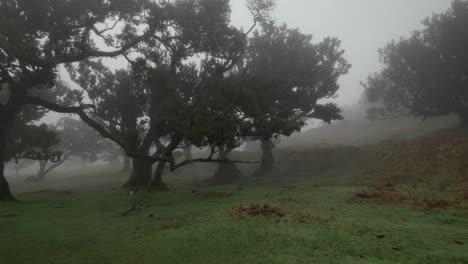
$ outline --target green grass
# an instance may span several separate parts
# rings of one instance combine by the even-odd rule
[[[305,156],[293,157],[287,152],[278,154],[280,164],[291,164],[291,168],[279,170],[278,174],[298,177],[279,177],[267,180],[247,179],[239,184],[221,187],[204,187],[199,185],[213,171],[211,166],[195,166],[166,177],[172,191],[157,193],[140,192],[132,196],[120,188],[126,175],[104,172],[64,179],[55,178],[40,184],[24,184],[17,181],[12,184],[20,203],[0,204],[0,263],[10,264],[21,263],[107,263],[111,264],[126,263],[363,263],[468,263],[468,213],[466,209],[454,208],[428,211],[408,205],[384,204],[353,198],[355,193],[364,188],[355,183],[361,172],[350,163],[338,168],[332,161],[332,169],[319,168],[320,174],[311,162],[308,166]],[[285,218],[240,217],[231,213],[233,208],[253,203],[268,204],[278,208],[286,214]],[[125,216],[121,215],[136,205],[138,209]],[[418,192],[426,194],[432,189],[419,187]],[[347,159],[349,149],[345,149],[345,154],[339,155],[339,159]],[[298,173],[294,174],[294,166],[302,166]],[[306,221],[298,221],[300,215],[306,216]],[[300,159],[305,160],[296,164],[290,163]],[[412,190],[402,187],[407,193]]]

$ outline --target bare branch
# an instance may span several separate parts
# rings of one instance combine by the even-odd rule
[[[83,51],[78,54],[70,54],[62,56],[57,57],[58,63],[67,63],[78,62],[83,60],[87,58],[98,57],[115,57],[123,54],[130,49],[139,43],[149,38],[153,35],[154,31],[153,29],[149,29],[143,34],[124,44],[118,49],[113,51],[91,50]]]
[[[120,18],[115,21],[115,22],[111,27],[100,30],[97,29],[94,25],[92,29],[95,34],[102,37],[102,34],[106,32],[106,31],[113,30],[116,26],[122,19],[123,18]]]
[[[100,135],[116,143],[124,149],[126,149],[127,145],[125,141],[119,137],[113,134],[105,127],[97,121],[90,117],[88,115],[85,111],[86,108],[90,107],[90,105],[74,106],[62,106],[52,102],[49,102],[41,98],[33,96],[26,96],[24,99],[24,104],[29,104],[38,105],[55,112],[62,113],[76,114],[86,123],[91,127],[97,131]]]
[[[249,164],[258,164],[262,162],[258,161],[241,161],[237,160],[219,159],[214,159],[208,158],[206,159],[202,158],[198,158],[200,159],[196,159],[186,160],[178,164],[171,164],[171,166],[170,170],[173,171],[179,168],[189,164],[196,163],[230,163]]]

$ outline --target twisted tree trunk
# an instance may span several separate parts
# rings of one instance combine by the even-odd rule
[[[211,183],[215,185],[219,185],[230,184],[238,182],[242,179],[242,173],[237,167],[235,163],[231,163],[227,162],[228,163],[220,163],[217,170],[211,179]],[[228,155],[232,150],[228,148],[219,148],[219,159],[224,160],[229,160]]]
[[[167,162],[165,161],[159,161],[155,171],[154,176],[152,182],[152,190],[163,191],[169,190],[166,184],[162,181],[162,176]]]
[[[6,181],[4,170],[5,170],[6,154],[6,145],[15,121],[16,116],[20,110],[21,106],[14,98],[8,98],[5,104],[0,104],[0,201],[16,201],[12,194],[7,179]],[[13,93],[11,96],[13,97]]]
[[[261,177],[259,176],[264,176],[269,173],[273,170],[274,160],[273,152],[274,144],[271,138],[266,139],[262,138],[261,141],[262,154],[261,159],[261,163],[260,167],[256,170],[255,175]]]
[[[131,171],[131,159],[127,156],[125,154],[124,159],[122,171],[123,172],[127,172]]]
[[[192,147],[190,141],[186,140],[184,142],[185,146],[184,147],[184,156],[185,160],[191,160],[192,158]]]
[[[173,153],[175,149],[179,146],[183,139],[179,136],[175,136],[172,140],[167,146],[163,146],[159,140],[156,140],[155,142],[157,146],[159,154],[160,153],[164,153],[161,155],[160,156],[172,159],[175,163]],[[163,191],[168,190],[168,186],[163,182],[162,177],[167,161],[159,161],[152,181],[151,189],[156,190]]]
[[[3,159],[3,155],[0,155],[1,162],[0,163],[0,201],[15,201],[15,199],[12,194],[8,183],[5,177],[4,172],[5,167]]]
[[[39,160],[39,171],[35,178],[34,177],[34,181],[43,181],[45,178],[46,172],[45,174],[46,168],[46,164],[47,166],[48,161]]]
[[[132,160],[133,166],[132,171],[128,180],[124,187],[131,188],[146,188],[150,187],[151,181],[152,166],[153,162],[143,159],[133,158]]]

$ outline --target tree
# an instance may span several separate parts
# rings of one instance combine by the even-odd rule
[[[334,120],[341,119],[340,110],[335,103],[325,103],[321,100],[335,97],[339,87],[338,80],[340,76],[347,73],[350,67],[344,57],[344,50],[340,49],[341,42],[337,39],[328,37],[318,44],[312,43],[312,36],[301,33],[298,29],[288,28],[285,24],[278,26],[273,22],[262,23],[262,30],[256,32],[249,42],[249,49],[244,64],[239,72],[238,81],[239,92],[237,97],[240,111],[246,120],[251,123],[254,137],[260,140],[262,145],[262,163],[256,174],[262,175],[270,171],[273,167],[273,155],[274,139],[281,135],[290,136],[294,131],[299,131],[305,126],[308,119],[319,119],[329,123]]]
[[[22,169],[30,167],[36,161],[27,159],[21,159],[23,160],[14,161],[10,161],[10,169],[13,169],[15,172],[16,177],[18,177],[20,176],[20,172]]]
[[[29,178],[27,179],[36,181],[42,180],[44,176],[45,167],[48,161],[51,161],[58,164],[62,158],[62,152],[57,149],[58,144],[60,140],[58,133],[52,130],[45,124],[38,125],[26,124],[22,124],[21,126],[17,125],[14,130],[14,137],[9,142],[7,152],[7,159],[13,159],[17,165],[21,159],[34,160],[39,161],[40,168],[37,176]]]
[[[222,104],[219,98],[223,96],[220,87],[225,74],[231,70],[244,53],[246,36],[254,28],[244,33],[229,25],[230,1],[175,1],[165,5],[166,20],[169,26],[158,28],[158,36],[143,42],[136,53],[126,57],[131,67],[129,71],[122,70],[114,74],[99,61],[87,61],[68,67],[73,79],[85,89],[93,103],[92,112],[95,119],[100,120],[99,125],[93,124],[94,128],[100,130],[110,139],[118,143],[133,160],[133,169],[126,187],[151,187],[155,189],[166,189],[161,177],[165,164],[169,163],[172,170],[194,162],[227,162],[212,159],[212,155],[206,159],[192,159],[176,164],[173,152],[187,141],[196,146],[208,145],[215,147],[215,141],[229,136],[218,132],[229,130],[236,131],[236,123],[229,123],[225,117],[233,112],[233,104]],[[263,5],[253,11],[255,24],[268,0]],[[158,163],[153,179],[151,175],[151,168],[156,161]],[[190,59],[200,57],[200,63],[190,62]]]
[[[54,133],[56,140],[53,145],[49,145],[61,151],[62,156],[60,160],[53,162],[48,167],[49,159],[39,159],[39,171],[36,177],[29,179],[35,181],[43,181],[46,175],[55,169],[60,166],[72,156],[79,157],[84,162],[93,162],[97,160],[99,154],[107,154],[114,150],[112,144],[107,140],[101,137],[97,132],[92,129],[85,123],[79,120],[68,117],[62,117],[52,129],[54,129],[48,133]],[[45,134],[42,138],[45,138]]]
[[[4,167],[6,144],[16,119],[25,105],[39,105],[60,112],[73,112],[85,115],[85,109],[81,106],[73,106],[73,104],[80,101],[79,94],[70,93],[68,104],[59,105],[56,97],[46,101],[41,95],[44,91],[53,87],[59,65],[79,61],[92,57],[113,57],[121,54],[136,46],[139,42],[152,36],[157,26],[159,5],[150,1],[132,0],[125,1],[115,0],[78,0],[58,1],[40,0],[36,1],[22,0],[5,0],[0,2],[0,85],[1,89],[0,120],[0,185],[0,200],[14,200],[4,174]],[[98,49],[96,42],[97,37],[115,50],[108,51]],[[151,26],[140,30],[140,24],[152,20]],[[93,120],[87,119],[91,124]]]
[[[410,115],[423,118],[445,115],[454,113],[458,115],[462,126],[468,126],[468,92],[466,88],[468,84],[468,30],[466,26],[468,22],[468,1],[457,0],[452,2],[452,8],[445,12],[426,19],[423,23],[425,27],[422,31],[416,31],[408,38],[403,38],[398,41],[393,41],[379,51],[384,68],[381,72],[371,75],[363,85],[366,90],[368,100],[377,105],[368,110],[369,119],[375,119],[389,117],[394,117]]]
[[[59,149],[60,138],[58,133],[50,128],[45,124],[41,124],[40,126],[30,125],[27,128],[26,132],[22,132],[23,136],[20,136],[20,144],[26,145],[26,151],[20,152],[18,156],[15,156],[15,160],[20,158],[25,159],[37,160],[39,163],[39,170],[36,176],[26,179],[29,181],[42,181],[49,170],[46,166],[50,160],[53,164],[61,164],[66,158]]]
[[[32,160],[39,161],[41,164],[48,161],[57,162],[60,160],[62,153],[56,148],[59,141],[58,133],[52,130],[45,124],[35,125],[38,120],[44,116],[45,112],[34,106],[28,106],[23,108],[15,122],[12,135],[9,139],[5,153],[6,155],[5,161],[13,160],[17,168],[20,160]]]

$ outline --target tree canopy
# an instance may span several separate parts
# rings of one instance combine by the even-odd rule
[[[381,61],[384,65],[383,71],[370,76],[364,84],[370,102],[374,102],[377,106],[368,110],[370,118],[379,118],[393,116],[411,115],[422,118],[445,115],[454,113],[458,115],[463,126],[468,124],[468,92],[466,88],[468,84],[468,34],[466,30],[468,23],[468,1],[457,0],[452,2],[452,8],[445,12],[426,19],[423,23],[425,28],[422,30],[413,32],[410,37],[391,42],[384,48],[380,50]]]
[[[340,114],[341,110],[336,104],[324,101],[335,97],[339,87],[338,80],[340,76],[348,72],[350,65],[344,57],[344,51],[340,47],[341,42],[337,39],[329,37],[318,43],[313,43],[311,35],[304,34],[297,29],[293,29],[284,24],[279,26],[273,22],[263,22],[260,30],[256,31],[249,41],[249,46],[244,60],[236,73],[237,77],[237,106],[243,117],[250,124],[252,136],[261,140],[263,148],[262,166],[258,173],[264,173],[271,169],[273,161],[272,149],[274,145],[272,138],[281,135],[289,136],[294,132],[300,131],[311,118],[322,120],[328,123],[342,118]]]
[[[0,106],[0,171],[0,200],[13,200],[7,181],[4,176],[4,167],[6,144],[16,119],[25,105],[39,105],[60,112],[79,112],[84,116],[84,107],[73,105],[80,100],[79,95],[72,92],[65,99],[70,99],[68,104],[57,105],[56,93],[51,93],[53,100],[46,100],[41,94],[46,90],[54,87],[59,64],[81,61],[91,57],[111,57],[119,55],[134,47],[143,40],[149,38],[160,24],[160,17],[158,13],[162,6],[151,1],[139,0],[122,1],[118,0],[81,0],[55,1],[41,0],[37,1],[21,0],[6,0],[0,2],[0,84],[2,98]],[[148,26],[141,28],[145,21]],[[103,48],[98,42],[108,47]]]

